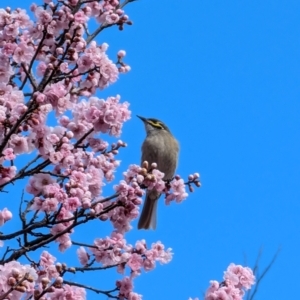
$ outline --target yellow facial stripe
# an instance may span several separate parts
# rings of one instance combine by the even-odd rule
[[[148,123],[152,125],[152,126],[160,129],[164,129],[163,125],[159,122],[153,122],[155,121],[148,120]]]

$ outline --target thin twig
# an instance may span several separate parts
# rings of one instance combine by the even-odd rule
[[[281,247],[280,246],[274,255],[272,259],[268,265],[264,270],[262,274],[259,276],[258,276],[255,287],[252,293],[249,292],[247,296],[247,300],[254,300],[254,297],[257,292],[262,280],[268,272],[275,262],[278,256],[280,251],[281,251]],[[261,250],[258,255],[257,262],[258,263],[260,259],[261,254]],[[257,273],[258,268],[258,265],[255,265],[254,269],[255,269]],[[254,274],[256,275],[255,272]]]
[[[116,288],[112,290],[106,291],[94,288],[93,287],[82,284],[69,281],[64,280],[65,285],[66,284],[75,286],[87,289],[97,293],[98,294],[103,294],[109,297],[109,298],[118,299],[120,297],[111,295],[111,294],[119,289],[117,288]]]

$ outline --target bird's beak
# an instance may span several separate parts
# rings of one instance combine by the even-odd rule
[[[136,116],[144,122],[147,122],[147,119],[138,115]]]

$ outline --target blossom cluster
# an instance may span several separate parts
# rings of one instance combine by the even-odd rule
[[[249,290],[255,282],[255,277],[251,269],[247,267],[244,267],[240,265],[230,264],[227,269],[224,273],[224,282],[220,283],[216,281],[211,281],[210,286],[206,292],[205,296],[205,300],[225,300],[229,299],[238,300],[242,300],[245,293],[245,290]]]
[[[130,165],[127,171],[123,173],[126,183],[131,182],[132,186],[143,186],[150,190],[155,190],[161,193],[165,193],[165,202],[167,205],[174,201],[177,203],[180,203],[187,198],[188,194],[186,191],[186,186],[191,187],[192,184],[200,188],[199,174],[197,173],[189,175],[188,182],[185,183],[183,179],[178,175],[174,176],[174,178],[170,180],[165,181],[164,179],[164,173],[163,173],[157,169],[157,164],[153,163],[149,166],[148,162],[144,161],[141,167],[137,165]],[[191,193],[193,191],[190,187]]]
[[[89,249],[89,254],[84,247],[79,247],[77,251],[78,258],[83,267],[81,270],[87,270],[92,265],[94,261],[101,263],[103,267],[112,266],[117,266],[118,273],[125,274],[126,265],[130,271],[130,275],[116,281],[116,290],[120,299],[125,299],[140,300],[141,296],[133,291],[133,279],[140,274],[142,269],[149,271],[154,268],[157,261],[163,264],[170,262],[172,255],[171,249],[165,249],[163,244],[159,242],[153,243],[150,249],[147,249],[145,240],[137,241],[135,247],[127,243],[122,234],[112,232],[112,236],[102,239],[96,239]],[[85,289],[65,283],[63,277],[66,272],[74,273],[77,269],[72,267],[56,262],[56,258],[47,251],[43,251],[40,256],[40,260],[31,266],[27,265],[21,265],[19,262],[13,261],[0,266],[1,275],[0,290],[0,297],[8,297],[11,299],[21,299],[25,292],[28,298],[33,295],[37,299],[67,299],[82,300],[86,298],[86,294]]]
[[[22,265],[16,261],[12,261],[0,266],[1,277],[0,286],[0,295],[1,299],[21,299],[24,294],[25,293],[29,294],[33,291],[35,283],[38,277],[36,271],[31,266],[27,265]]]
[[[123,62],[126,52],[122,50],[117,53],[117,63],[113,62],[107,55],[108,44],[104,43],[99,45],[93,40],[100,31],[88,33],[88,20],[95,19],[99,24],[99,29],[114,25],[122,27],[126,24],[132,24],[117,0],[110,0],[81,2],[73,0],[67,3],[46,1],[44,6],[32,5],[31,10],[36,18],[34,23],[24,9],[11,10],[10,8],[0,9],[0,171],[0,189],[20,178],[37,173],[30,169],[20,173],[13,162],[19,155],[35,151],[43,158],[50,161],[43,164],[43,169],[50,164],[54,164],[59,172],[62,167],[66,169],[75,162],[91,154],[86,154],[82,146],[89,143],[102,146],[106,143],[94,137],[99,132],[116,136],[120,136],[123,123],[130,118],[128,103],[119,103],[120,96],[110,97],[105,100],[94,96],[97,90],[106,88],[117,80],[120,72],[128,72],[131,68]],[[112,178],[113,169],[119,164],[111,157],[105,157],[100,164],[106,164],[107,173],[105,177]],[[49,115],[54,111],[59,118],[57,126],[52,127],[48,125]],[[87,97],[83,102],[81,97]],[[72,113],[72,118],[66,116]]]
[[[160,242],[153,243],[148,250],[145,240],[137,241],[134,247],[126,242],[123,235],[119,233],[113,232],[111,236],[103,239],[96,239],[90,248],[88,253],[84,247],[78,248],[77,253],[80,263],[84,266],[89,266],[91,261],[95,261],[102,264],[104,267],[113,266],[117,266],[117,271],[124,275],[126,271],[126,266],[130,271],[130,276],[125,276],[122,280],[118,280],[116,284],[119,290],[119,297],[122,299],[141,299],[139,295],[133,292],[133,279],[137,276],[141,274],[142,269],[147,272],[154,269],[156,262],[163,264],[169,263],[172,258],[172,248],[165,249],[164,245]]]
[[[90,252],[94,255],[89,255],[86,251],[84,247],[80,247],[77,252],[80,263],[84,266],[88,265],[89,261],[93,256],[96,262],[100,263],[104,266],[118,265],[118,273],[124,274],[126,264],[130,268],[132,278],[140,274],[142,269],[149,271],[155,268],[155,262],[157,261],[163,264],[170,262],[172,255],[171,249],[169,248],[165,251],[164,246],[161,242],[153,243],[150,249],[148,249],[145,240],[137,241],[134,248],[132,245],[127,244],[123,234],[115,232],[113,232],[110,237],[95,240],[93,246],[89,248]]]

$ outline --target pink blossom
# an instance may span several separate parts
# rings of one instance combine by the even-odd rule
[[[46,186],[55,182],[55,180],[48,174],[35,174],[37,175],[33,175],[29,180],[29,186],[28,184],[26,188],[27,192],[28,192],[34,195],[39,195],[37,194],[43,193],[45,186]]]
[[[64,284],[63,287],[64,288],[57,288],[53,291],[55,292],[49,293],[47,294],[49,298],[49,299],[54,300],[60,299],[79,300],[85,300],[86,298],[86,293],[85,289],[79,287],[67,285],[68,284]]]
[[[46,24],[51,22],[52,18],[52,14],[51,10],[45,10],[40,6],[39,6],[34,10],[35,15],[37,18],[38,23],[42,24]]]
[[[4,167],[0,168],[0,184],[3,184],[8,182],[15,177],[16,173],[16,167],[14,166],[10,166],[12,167]]]
[[[108,14],[105,19],[108,24],[113,24],[118,22],[120,18],[119,17],[117,14],[113,13],[109,14]]]
[[[13,56],[13,58],[16,63],[20,63],[24,62],[28,64],[29,64],[34,54],[34,50],[32,46],[29,46],[24,43],[20,43],[15,49]]]
[[[255,281],[255,277],[251,269],[247,267],[244,267],[240,265],[236,265],[232,263],[232,264],[229,265],[227,269],[224,273],[224,280],[230,281],[232,284],[240,288],[243,287],[247,290],[251,288]]]
[[[117,246],[121,248],[124,248],[126,244],[126,240],[124,238],[123,234],[113,231],[110,238],[108,238],[108,242],[109,240],[112,244]]]
[[[152,175],[151,173],[149,180],[147,177],[144,181],[144,183],[148,188],[149,190],[153,190],[153,189],[159,192],[162,192],[165,188],[165,183],[163,179],[164,177],[164,173],[160,172],[158,169],[154,169],[153,171],[152,169]]]
[[[88,141],[90,146],[93,150],[94,151],[96,152],[105,150],[108,146],[108,142],[105,141],[100,139],[96,139],[91,137],[87,139],[89,140]]]
[[[16,38],[18,36],[19,32],[19,27],[17,23],[13,23],[8,25],[7,24],[4,28],[4,31],[3,31],[6,36],[8,40],[11,39]]]
[[[43,201],[40,197],[35,197],[31,206],[30,207],[31,210],[40,210],[42,209]]]
[[[141,300],[142,299],[142,295],[132,292],[130,292],[128,296],[128,300]]]
[[[28,143],[27,139],[23,136],[15,134],[13,134],[10,139],[9,142],[10,147],[12,148],[15,154],[21,154],[29,151],[28,144]]]
[[[10,78],[14,73],[14,72],[10,64],[9,59],[6,55],[0,54],[0,82],[3,83],[7,84]]]
[[[103,184],[103,171],[100,169],[96,168],[96,167],[91,165],[87,170],[88,176],[87,181],[89,189],[89,190],[91,193],[91,197],[95,197],[99,195],[101,192]]]
[[[7,160],[14,160],[16,156],[15,156],[12,148],[7,148],[3,151],[4,159]]]
[[[63,154],[60,152],[56,152],[52,151],[51,153],[50,151],[49,157],[50,161],[55,165],[60,163],[61,162],[63,158]]]
[[[125,57],[126,55],[126,51],[123,50],[119,50],[117,54],[118,57],[121,58]]]
[[[22,91],[20,91],[16,88],[15,88],[11,90],[10,97],[11,102],[15,103],[12,106],[14,113],[17,113],[17,110],[19,109],[22,111],[18,112],[18,115],[20,115],[26,111],[27,109],[27,107],[23,104],[24,100],[24,95]]]
[[[87,22],[89,18],[88,18],[82,10],[78,11],[78,12],[74,14],[74,18],[75,22],[80,23],[78,24],[83,24]]]
[[[144,254],[146,250],[146,243],[144,239],[143,240],[137,241],[135,245],[136,250],[141,254]]]
[[[18,9],[12,12],[12,16],[21,29],[26,29],[24,28],[32,26],[32,22],[33,23],[30,19],[29,15],[25,12],[27,11],[23,9]]]
[[[77,197],[72,197],[68,198],[65,202],[66,208],[71,211],[73,212],[74,211],[81,205],[81,203]]]
[[[47,64],[45,62],[41,61],[37,66],[36,71],[37,69],[37,74],[38,76],[42,76],[44,75],[46,70],[47,70]]]
[[[132,164],[132,166],[131,164],[126,172],[123,172],[123,177],[124,175],[125,180],[127,183],[131,182],[131,180],[140,174],[142,168],[138,165],[136,165]],[[141,179],[144,180],[144,178]],[[142,182],[143,181],[139,182],[142,183]]]
[[[43,202],[42,200],[42,205],[40,209],[48,213],[53,212],[55,212],[56,211],[58,206],[58,202],[56,198],[46,198]]]
[[[62,252],[63,252],[72,246],[72,244],[71,240],[70,235],[69,233],[66,233],[58,237],[55,241],[55,242],[59,243],[59,251]],[[52,231],[51,233],[53,234]]]
[[[85,266],[87,265],[89,260],[89,256],[84,247],[83,248],[82,246],[77,249],[77,255],[79,260],[81,264],[81,265]]]
[[[68,64],[69,63],[65,62],[61,64],[60,67],[60,71],[64,73],[70,72],[69,71]]]
[[[7,208],[5,208],[1,211],[0,209],[0,226],[4,225],[3,224],[11,219],[13,215],[12,214]]]
[[[2,9],[0,9],[0,28],[3,29],[5,25],[10,24],[12,21],[12,17],[6,10]]]
[[[149,259],[146,258],[144,261],[143,268],[144,266],[144,270],[147,271],[145,272],[153,270],[155,267],[155,260]]]
[[[80,57],[77,62],[78,66],[78,70],[81,74],[82,73],[86,72],[94,67],[94,65],[93,61],[91,57],[87,55],[84,55]]]
[[[53,256],[47,251],[43,251],[40,257],[40,262],[41,266],[43,266],[45,268],[49,267],[53,265],[54,265],[54,264],[56,260],[57,259]]]
[[[183,179],[176,179],[172,181],[171,180],[170,184],[172,191],[171,193],[167,195],[166,200],[166,204],[168,204],[172,201],[174,200],[178,203],[180,203],[189,195],[186,193],[185,186]]]
[[[143,265],[143,261],[142,257],[138,254],[137,253],[133,253],[127,262],[127,265],[134,271],[139,271],[142,265]]]
[[[44,93],[46,96],[48,101],[56,111],[58,113],[56,114],[61,114],[66,110],[71,107],[70,98],[70,94],[67,94],[68,91],[66,86],[63,83],[59,82],[46,86]]]
[[[130,278],[129,277],[125,277],[121,280],[118,280],[116,283],[117,287],[119,288],[119,292],[121,296],[128,298],[130,292],[132,292],[133,286],[133,284]]]
[[[104,89],[105,88],[110,84],[115,82],[118,78],[119,73],[118,70],[117,66],[110,60],[105,60],[107,61],[103,61],[102,65],[100,67],[100,72],[101,76],[98,85],[100,89]]]
[[[7,56],[11,56],[14,52],[14,51],[17,46],[17,44],[15,43],[11,43],[9,42],[5,44],[2,49],[2,53],[6,55]]]

